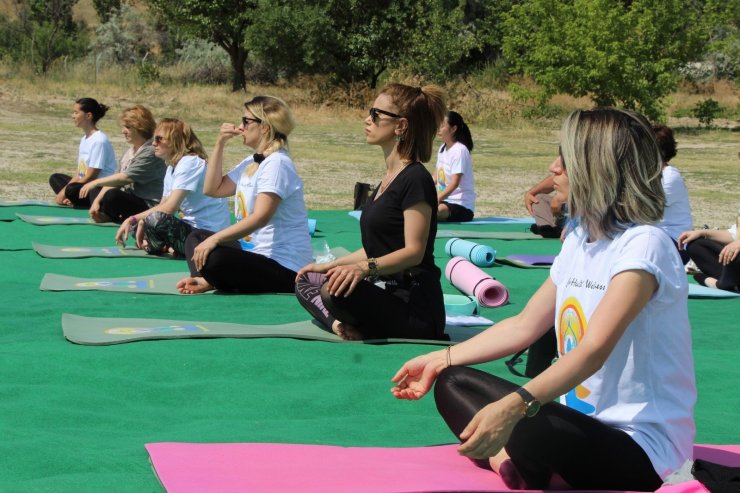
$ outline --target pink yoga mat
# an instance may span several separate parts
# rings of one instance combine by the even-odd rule
[[[490,307],[497,307],[506,303],[509,298],[509,293],[506,287],[501,283],[494,279],[462,256],[455,256],[447,264],[445,271],[446,277],[454,286],[466,294],[477,298],[479,305]]]
[[[480,492],[510,492],[496,474],[479,468],[457,453],[458,445],[408,448],[376,448],[289,444],[234,443],[218,444],[167,443],[154,443],[145,445],[156,473],[168,493],[312,492],[395,493],[457,491]],[[695,457],[731,466],[740,466],[740,446],[696,445]],[[693,481],[659,489],[659,493],[707,493],[700,483]]]

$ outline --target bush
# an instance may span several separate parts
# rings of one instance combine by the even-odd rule
[[[104,65],[110,65],[114,64],[125,65],[139,62],[151,52],[157,39],[157,35],[152,26],[146,23],[142,15],[129,5],[123,4],[119,9],[112,12],[107,21],[99,26],[96,30],[96,39],[91,47],[97,62]]]
[[[198,39],[189,39],[184,42],[181,48],[176,49],[176,54],[178,58],[178,64],[184,77],[190,82],[212,84],[222,84],[231,81],[231,66],[229,58],[222,48],[213,43]]]
[[[709,98],[696,104],[692,111],[693,116],[699,119],[700,123],[708,128],[711,127],[714,120],[721,112],[721,108],[718,102],[713,99]]]

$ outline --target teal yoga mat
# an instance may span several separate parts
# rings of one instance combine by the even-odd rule
[[[452,341],[422,340],[394,338],[359,341],[344,341],[334,334],[319,327],[312,320],[278,325],[248,325],[231,323],[125,318],[100,318],[79,316],[65,313],[62,317],[62,327],[65,338],[74,343],[85,345],[109,345],[148,340],[195,338],[290,338],[334,342],[382,344],[391,343],[405,343],[447,345],[465,340],[481,332],[482,330],[468,327],[447,327],[446,332]]]
[[[39,289],[43,291],[106,291],[151,294],[171,294],[185,296],[194,296],[192,295],[181,295],[175,287],[177,282],[191,275],[186,272],[139,276],[110,278],[83,278],[46,273],[41,282]],[[210,291],[206,295],[215,292]]]
[[[689,284],[689,298],[712,298],[716,299],[735,298],[740,297],[740,293],[707,287],[696,284]]]
[[[476,243],[459,238],[452,238],[445,244],[445,253],[451,257],[461,256],[475,265],[479,267],[489,267],[494,264],[496,257],[496,250],[489,246]]]
[[[114,246],[110,247],[84,246],[60,246],[46,245],[33,242],[32,247],[41,257],[59,259],[99,257],[114,258],[142,258],[171,260],[175,258],[166,256],[149,255],[146,251],[131,247]]]
[[[438,230],[435,238],[458,238],[487,239],[510,240],[543,240],[546,239],[533,233],[521,232],[500,232],[486,231],[464,230]]]
[[[71,208],[68,206],[64,206],[60,205],[53,201],[33,200],[14,200],[8,201],[4,200],[0,200],[0,207],[11,207],[34,206],[59,207]]]
[[[23,221],[31,224],[40,226],[55,225],[90,225],[108,227],[119,227],[120,225],[112,222],[96,223],[91,218],[85,217],[72,217],[50,216],[28,215],[16,213],[16,216]]]

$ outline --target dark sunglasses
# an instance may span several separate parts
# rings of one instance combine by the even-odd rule
[[[381,114],[389,116],[393,118],[402,118],[400,115],[390,112],[373,107],[369,109],[369,114],[374,125],[377,125],[380,120],[380,116]]]
[[[562,153],[562,150],[559,146],[559,155],[561,163],[561,166],[563,170],[566,170],[566,165],[565,160]]]
[[[165,140],[163,136],[159,135],[155,135],[157,136],[154,136],[153,141],[155,144],[159,144],[164,140]]]
[[[248,127],[249,123],[252,122],[259,124],[262,123],[262,120],[257,118],[251,118],[244,116],[242,116],[241,120],[244,128]]]

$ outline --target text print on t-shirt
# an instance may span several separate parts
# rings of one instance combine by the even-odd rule
[[[571,277],[568,281],[566,287],[574,286],[574,287],[605,291],[606,289],[606,285],[593,281],[589,279],[582,279]]]

